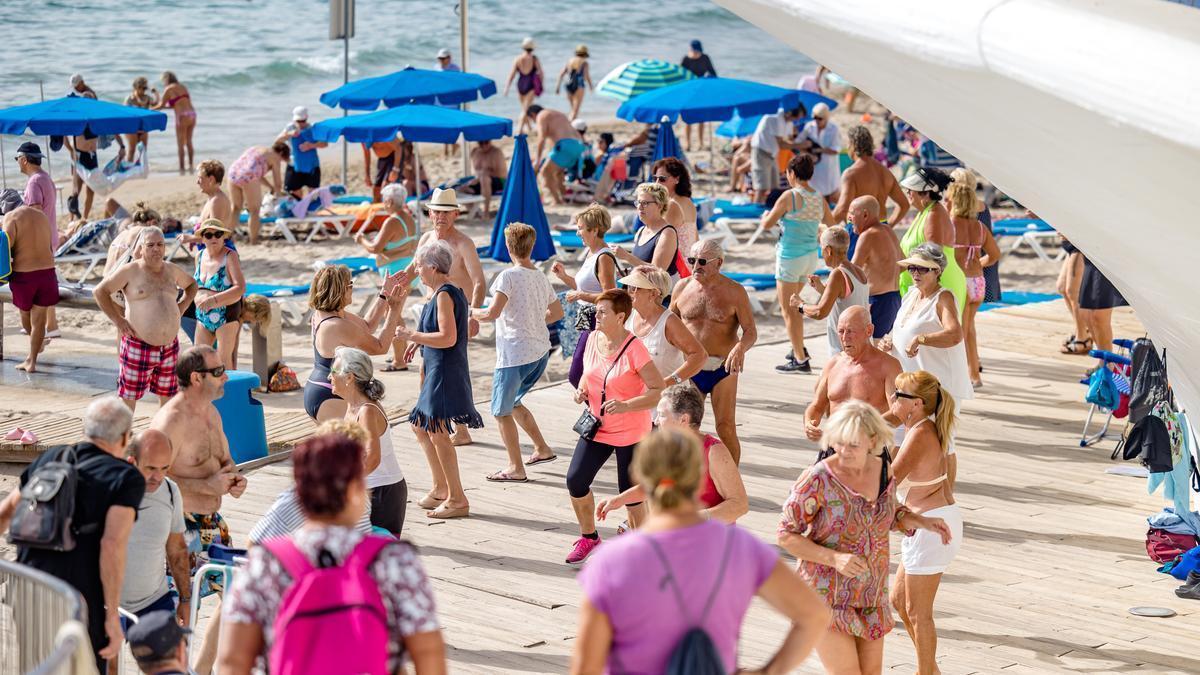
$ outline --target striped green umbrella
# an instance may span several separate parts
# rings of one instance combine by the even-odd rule
[[[662,60],[652,59],[645,59],[624,64],[616,68],[603,78],[597,87],[598,93],[623,102],[646,92],[695,78],[693,74],[679,65]]]

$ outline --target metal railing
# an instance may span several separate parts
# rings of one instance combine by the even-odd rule
[[[86,669],[89,662],[95,667],[86,630],[83,599],[77,591],[66,583],[46,573],[14,562],[0,561],[0,675],[19,674],[56,675],[79,672],[78,667]]]

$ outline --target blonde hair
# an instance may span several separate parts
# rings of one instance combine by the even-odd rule
[[[531,254],[537,237],[535,229],[530,225],[520,222],[514,222],[507,225],[504,230],[505,239],[510,255],[516,258],[528,258]]]
[[[936,376],[924,370],[912,372],[903,372],[896,377],[895,384],[896,388],[920,397],[923,404],[923,412],[927,415],[933,415],[935,427],[943,452],[947,452],[954,427],[957,421],[956,410],[956,402],[948,391],[942,387]]]
[[[963,182],[955,181],[947,189],[947,196],[950,206],[951,216],[963,218],[977,218],[979,211],[979,203],[974,188]]]
[[[344,419],[331,419],[319,425],[316,431],[316,436],[321,436],[329,434],[339,434],[365,446],[368,440],[368,432],[363,426],[356,422]]]
[[[822,428],[821,442],[826,448],[839,444],[848,444],[863,438],[868,444],[870,453],[877,456],[882,452],[892,435],[891,429],[874,406],[859,400],[851,400],[844,403],[829,416]]]
[[[976,174],[971,169],[964,167],[958,167],[950,172],[950,176],[953,182],[965,184],[974,191],[978,186]]]
[[[658,204],[660,208],[660,215],[665,215],[669,207],[670,197],[666,187],[658,183],[642,183],[637,186],[635,195],[646,195],[652,197]]]
[[[598,236],[602,237],[608,232],[611,227],[612,222],[610,213],[606,208],[598,203],[593,202],[576,214],[575,218],[577,222],[583,225],[586,230],[594,232]]]
[[[631,469],[633,475],[654,505],[663,509],[672,509],[693,498],[698,489],[702,471],[702,447],[698,436],[693,432],[678,428],[661,428],[654,431],[636,446]]]
[[[338,312],[344,307],[345,288],[353,280],[349,269],[342,265],[328,265],[316,271],[311,287],[308,302],[309,307],[315,310],[329,312]]]
[[[820,243],[822,247],[828,247],[843,254],[848,251],[850,243],[850,235],[844,227],[838,226],[833,226],[826,229],[822,234],[820,238]]]
[[[246,295],[243,299],[241,313],[239,318],[241,322],[258,324],[268,322],[270,315],[270,300],[265,296],[257,294]]]
[[[642,274],[654,285],[660,296],[664,298],[670,295],[672,290],[671,278],[669,274],[663,270],[653,265],[639,265],[633,270]]]

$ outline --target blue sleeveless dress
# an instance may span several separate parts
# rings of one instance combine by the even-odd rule
[[[424,377],[418,401],[410,413],[409,422],[430,432],[453,432],[453,424],[465,424],[471,428],[483,428],[482,418],[474,406],[467,353],[468,339],[468,303],[463,290],[447,282],[440,287],[423,309],[418,326],[418,332],[433,332],[438,330],[437,297],[442,293],[449,293],[454,305],[454,316],[458,339],[453,346],[443,349],[422,346],[423,370]]]

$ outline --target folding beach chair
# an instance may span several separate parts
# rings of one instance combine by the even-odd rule
[[[1114,346],[1119,348],[1120,354],[1103,350],[1091,349],[1088,355],[1099,360],[1097,368],[1110,368],[1118,392],[1127,397],[1131,391],[1131,367],[1132,361],[1129,354],[1134,342],[1126,339],[1113,339]],[[1087,447],[1104,439],[1108,434],[1114,411],[1091,402],[1079,441],[1080,447]],[[1097,412],[1105,416],[1100,430],[1094,433],[1089,433],[1093,418]],[[1090,383],[1090,378],[1086,376],[1079,382],[1087,387]]]
[[[79,227],[74,234],[61,244],[55,253],[55,264],[82,264],[85,268],[74,283],[80,286],[102,262],[107,258],[108,247],[116,236],[118,223],[114,217],[87,223]],[[68,279],[63,273],[60,278]]]
[[[1021,218],[999,220],[994,222],[992,227],[993,235],[998,241],[1004,237],[1013,237],[1015,241],[1006,249],[1001,245],[1002,257],[1014,252],[1023,245],[1028,245],[1040,259],[1046,262],[1057,262],[1063,260],[1066,255],[1065,251],[1060,251],[1056,257],[1052,258],[1044,248],[1044,244],[1051,243],[1058,240],[1058,234],[1045,220]]]

